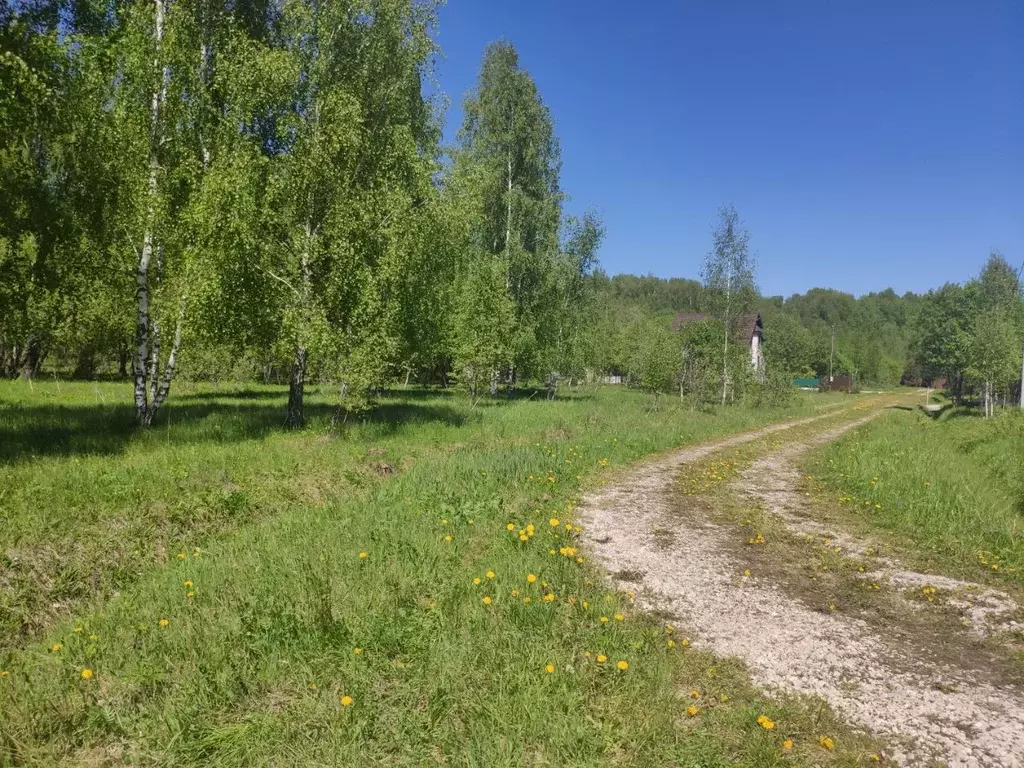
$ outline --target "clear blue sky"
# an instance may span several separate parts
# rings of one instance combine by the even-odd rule
[[[719,204],[733,202],[749,227],[763,293],[786,295],[820,285],[861,293],[886,288],[921,291],[949,280],[961,281],[978,272],[990,249],[999,248],[1014,265],[1024,260],[1024,0],[704,0],[685,2],[606,2],[602,0],[450,0],[441,12],[438,40],[445,54],[439,69],[440,86],[451,98],[445,137],[451,140],[462,118],[458,103],[474,83],[485,44],[503,37],[514,42],[554,116],[563,154],[562,183],[571,213],[593,207],[603,216],[609,232],[600,259],[607,272],[697,277]]]

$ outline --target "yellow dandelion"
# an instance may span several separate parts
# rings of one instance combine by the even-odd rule
[[[353,654],[357,655],[361,655],[362,653],[362,649],[358,647],[357,647],[353,649]]]
[[[6,670],[0,670],[0,678],[6,678],[9,676],[9,672]]]
[[[482,599],[482,603],[485,605],[491,605],[493,599],[489,596],[484,596]]]
[[[489,579],[494,579],[495,577],[495,572],[493,571],[488,571],[485,576]]]
[[[584,609],[588,609],[589,607],[589,602],[587,601],[583,601],[582,606]]]
[[[169,620],[165,618],[161,618],[159,621],[159,626],[162,628],[167,628],[169,625]]]
[[[548,602],[553,602],[556,598],[554,594],[552,593],[549,593],[545,594],[543,599]]]
[[[86,668],[81,670],[81,679],[86,680],[92,678],[94,673],[92,669]]]
[[[697,699],[701,696],[700,695],[699,691],[695,690],[691,690],[689,694],[691,698],[696,699]]]
[[[531,603],[531,597],[526,595],[523,599],[523,604],[527,604]]]
[[[506,529],[510,532],[514,531],[516,526],[512,523],[508,523],[506,527]]]
[[[52,645],[50,650],[55,653],[61,651],[63,647],[64,646],[60,643],[56,643]]]
[[[525,534],[520,534],[519,538],[521,542],[525,542],[528,541],[528,536]]]
[[[609,621],[608,617],[604,616],[601,616],[600,618],[600,622],[602,623],[606,623]]]
[[[473,580],[473,584],[476,585],[480,585],[481,581],[480,577],[475,577]]]
[[[190,591],[189,590],[186,594],[186,597],[190,599],[194,598],[194,592]]]
[[[535,583],[537,580],[537,576],[531,573],[526,576],[528,583]]]
[[[95,641],[99,639],[98,635],[92,634],[90,634],[88,638],[91,641]]]
[[[788,750],[792,749],[793,745],[792,739],[785,739],[782,743],[783,749]]]
[[[722,694],[720,698],[721,702],[726,704],[729,700],[729,696],[725,694]]]
[[[596,659],[597,663],[603,663],[607,661],[607,656],[603,654],[597,654]]]
[[[193,586],[193,581],[191,580],[186,580],[183,582],[183,586],[187,589],[192,588]]]
[[[829,737],[825,736],[819,736],[819,744],[825,749],[830,751],[834,748],[834,744],[833,740]]]
[[[445,542],[450,543],[453,539],[452,535],[447,535],[443,538]]]
[[[619,660],[616,665],[620,671],[626,671],[629,666],[628,662],[625,660]]]
[[[675,641],[671,639],[667,639],[667,647],[670,648],[674,648],[675,646]]]
[[[80,626],[76,626],[73,631],[76,633],[80,633],[82,632],[84,628]]]
[[[363,551],[359,553],[359,558],[364,560],[368,558],[368,553],[364,551]]]
[[[177,554],[177,559],[181,560],[185,560],[187,556],[185,552],[181,552]]]
[[[351,696],[345,695],[341,697],[340,702],[343,707],[349,707],[354,703],[354,699]]]
[[[549,663],[545,667],[545,671],[550,674],[555,672],[555,667],[554,665]]]
[[[691,716],[695,716],[699,714],[699,708],[695,706],[691,706],[687,708],[687,714]]]
[[[770,730],[775,728],[775,722],[770,719],[766,715],[762,714],[757,718],[757,722],[766,730]]]
[[[553,527],[558,527],[560,523],[560,521],[556,518],[552,518],[549,520],[549,524]]]
[[[617,621],[623,621],[624,619],[624,615],[620,613],[616,613],[614,617]]]

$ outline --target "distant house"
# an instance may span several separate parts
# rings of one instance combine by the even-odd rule
[[[765,365],[763,350],[763,321],[759,312],[743,314],[736,319],[733,337],[734,342],[749,348],[750,356],[750,365],[756,372],[763,373]],[[673,320],[672,326],[674,331],[678,331],[692,323],[712,319],[712,315],[705,313],[677,313]]]

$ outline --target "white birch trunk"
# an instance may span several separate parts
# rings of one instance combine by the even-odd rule
[[[134,377],[134,394],[136,419],[139,424],[148,425],[152,419],[149,404],[150,394],[147,390],[147,365],[154,366],[156,361],[150,362],[150,338],[149,269],[152,259],[154,244],[153,228],[156,212],[159,161],[158,154],[161,99],[165,94],[166,71],[160,65],[164,27],[164,0],[154,0],[154,44],[155,50],[154,71],[161,71],[161,85],[152,91],[150,110],[151,129],[147,192],[147,205],[142,247],[137,265],[136,286],[137,321],[136,328],[136,351]]]

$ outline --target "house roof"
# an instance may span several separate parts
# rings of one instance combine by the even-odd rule
[[[735,339],[748,344],[757,330],[763,328],[762,318],[759,312],[741,314],[736,321]],[[712,319],[713,315],[706,313],[677,313],[673,319],[672,326],[674,331],[678,331],[690,324],[704,320]]]

